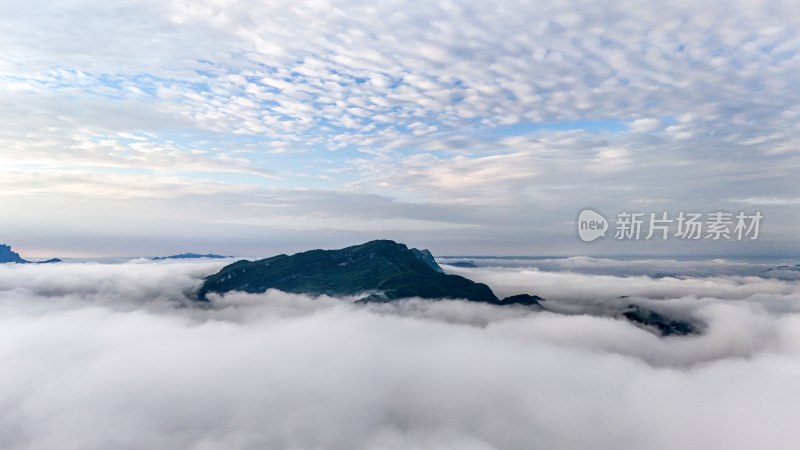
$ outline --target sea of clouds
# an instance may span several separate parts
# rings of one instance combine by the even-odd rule
[[[658,261],[617,262],[615,273],[586,273],[568,268],[514,267],[444,268],[490,285],[499,296],[525,292],[544,296],[548,312],[454,301],[411,300],[389,304],[355,305],[352,298],[311,297],[272,291],[260,295],[233,293],[199,306],[186,299],[205,277],[228,261],[156,262],[137,260],[116,264],[0,265],[0,449],[253,449],[258,448],[417,449],[654,449],[677,448],[728,449],[797,449],[800,445],[795,418],[800,414],[800,282],[754,275],[749,269],[735,275],[726,261],[669,262],[670,271],[705,275],[657,277],[641,274],[645,265],[658,266]],[[604,312],[622,302],[633,302],[704,321],[706,327],[701,335],[665,338]]]

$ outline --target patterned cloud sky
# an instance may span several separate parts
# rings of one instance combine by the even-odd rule
[[[98,1],[0,2],[0,210],[3,239],[32,255],[139,255],[194,250],[246,255],[345,244],[377,237],[393,238],[443,254],[797,254],[796,225],[800,219],[800,32],[800,5],[790,1],[619,2],[578,0],[525,2],[289,1]],[[759,242],[601,242],[588,245],[576,240],[574,220],[586,206],[613,216],[619,211],[761,211],[765,217]]]

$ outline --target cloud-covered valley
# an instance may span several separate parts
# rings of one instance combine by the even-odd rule
[[[578,305],[612,302],[617,294],[673,311],[702,317],[709,325],[701,336],[663,338],[618,318],[584,314],[561,314],[454,301],[410,301],[378,305],[354,305],[349,298],[310,297],[273,291],[258,295],[234,293],[214,298],[210,307],[195,306],[185,299],[204,275],[214,272],[226,262],[147,262],[139,260],[121,264],[0,265],[0,447],[19,449],[195,448],[200,449],[263,448],[470,448],[568,448],[660,449],[664,448],[789,449],[800,445],[794,422],[800,408],[800,287],[796,281],[732,275],[674,278],[587,274],[517,268],[469,269],[470,278],[488,283],[499,295],[521,291],[540,294],[555,304]]]

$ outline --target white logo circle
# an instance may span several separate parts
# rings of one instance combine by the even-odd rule
[[[608,221],[599,213],[589,209],[585,209],[580,212],[577,222],[577,229],[579,238],[585,242],[590,242],[605,236],[606,232],[608,229]]]

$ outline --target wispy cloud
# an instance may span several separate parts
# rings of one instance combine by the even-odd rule
[[[766,197],[750,197],[748,198],[731,200],[732,202],[753,205],[776,206],[796,206],[800,205],[800,197],[796,198],[788,198]]]

